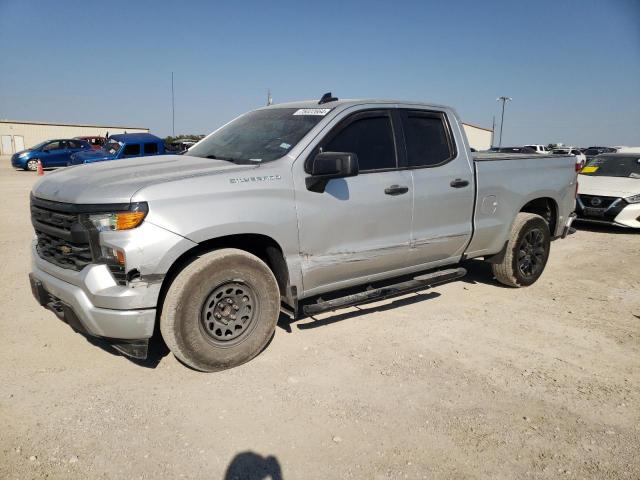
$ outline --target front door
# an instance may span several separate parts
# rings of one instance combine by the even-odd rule
[[[464,252],[472,233],[472,222],[474,199],[474,181],[470,160],[460,134],[455,134],[450,125],[457,125],[453,118],[450,123],[445,112],[403,109],[399,113],[402,120],[407,157],[407,163],[413,175],[414,205],[411,239],[411,262],[415,265],[427,264],[431,266],[458,261]]]
[[[388,110],[370,110],[349,115],[328,133],[311,154],[309,159],[320,151],[348,152],[357,154],[360,172],[357,176],[329,181],[323,194],[306,190],[303,175],[296,175],[296,204],[298,215],[300,251],[304,289],[307,295],[367,281],[371,276],[406,267],[408,260],[412,202],[411,173],[406,170],[398,170],[398,158],[392,118]]]
[[[66,156],[67,154],[65,141],[55,140],[42,147],[43,154],[40,158],[44,167],[53,167],[66,165]]]

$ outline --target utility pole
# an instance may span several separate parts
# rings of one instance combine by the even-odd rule
[[[268,89],[267,96],[267,106],[273,105],[272,104],[272,98],[271,91],[272,90]]]
[[[494,144],[495,126],[495,115],[493,115],[492,122],[491,140],[490,143],[490,149],[493,148]]]
[[[497,98],[497,101],[502,101],[502,109],[501,120],[500,129],[499,144],[499,148],[501,147],[503,130],[505,105],[507,101],[512,101],[512,97],[501,96]]]
[[[175,112],[174,91],[174,72],[171,72],[171,95],[172,117],[172,137],[175,137]]]

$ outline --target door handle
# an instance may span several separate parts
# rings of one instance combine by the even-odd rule
[[[401,195],[408,192],[409,188],[407,186],[393,185],[392,185],[384,189],[385,194],[394,196],[397,195]]]
[[[458,178],[450,182],[450,186],[454,188],[461,188],[465,187],[469,185],[469,181],[461,179]]]

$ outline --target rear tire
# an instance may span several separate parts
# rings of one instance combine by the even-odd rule
[[[242,250],[234,249],[221,249],[202,255],[189,264],[176,276],[168,290],[163,304],[160,322],[160,329],[166,344],[178,359],[194,369],[206,372],[218,371],[240,365],[252,359],[262,351],[273,335],[280,311],[280,295],[276,279],[267,265],[257,257]]]
[[[517,288],[530,285],[536,282],[543,272],[548,259],[550,248],[550,233],[548,223],[540,216],[535,214],[520,212],[516,217],[511,230],[504,257],[500,263],[492,264],[493,275],[501,283],[508,286]]]

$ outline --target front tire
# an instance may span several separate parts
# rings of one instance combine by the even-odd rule
[[[517,288],[530,285],[536,282],[543,272],[548,259],[550,248],[550,233],[548,223],[540,216],[535,214],[520,212],[513,223],[505,254],[501,262],[492,264],[493,275],[501,283],[508,286]]]
[[[273,335],[280,311],[280,295],[276,279],[267,265],[257,257],[245,251],[236,249],[221,249],[201,255],[182,270],[173,281],[167,292],[162,308],[160,329],[167,346],[178,359],[194,369],[206,372],[218,371],[240,365],[252,359],[262,351]]]
[[[38,167],[38,159],[32,159],[28,160],[25,166],[25,170],[32,171],[37,171]]]

